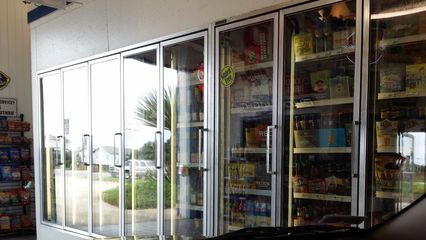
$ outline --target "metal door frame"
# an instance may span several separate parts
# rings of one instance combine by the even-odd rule
[[[220,200],[219,196],[220,192],[219,187],[220,160],[221,144],[219,143],[221,133],[219,133],[220,129],[220,89],[219,70],[220,60],[219,56],[220,52],[219,40],[220,32],[225,31],[231,31],[251,25],[259,24],[263,22],[272,21],[274,30],[273,41],[273,77],[272,84],[273,88],[272,101],[272,125],[278,126],[278,128],[272,136],[273,141],[272,146],[272,166],[277,174],[271,174],[271,226],[278,226],[278,220],[280,217],[280,200],[281,190],[278,186],[280,185],[280,180],[282,173],[277,158],[279,150],[277,144],[277,137],[281,131],[277,121],[278,97],[278,90],[277,86],[278,82],[278,51],[278,11],[275,12],[252,18],[235,22],[224,24],[226,25],[215,26],[214,33],[214,58],[212,62],[214,63],[214,73],[212,73],[214,81],[215,92],[214,99],[215,103],[214,120],[215,138],[214,147],[215,145],[214,154],[215,167],[214,186],[214,216],[213,223],[214,221],[213,235],[219,235],[223,230],[219,222]]]
[[[356,2],[356,25],[355,30],[356,34],[355,53],[354,85],[353,108],[353,117],[352,124],[353,128],[352,135],[352,152],[351,159],[352,191],[351,195],[352,199],[351,204],[351,215],[359,215],[358,197],[360,192],[364,191],[364,186],[361,185],[359,176],[360,172],[359,169],[360,154],[360,141],[359,133],[360,131],[360,111],[361,103],[360,105],[361,91],[361,73],[360,75],[362,56],[362,37],[363,37],[361,20],[363,15],[362,0],[352,0]],[[280,29],[285,29],[285,18],[289,15],[297,14],[327,5],[346,1],[344,0],[323,0],[309,3],[308,3],[297,6],[284,9],[280,11]],[[284,50],[287,46],[284,46],[284,38],[283,34],[280,34],[280,57],[281,63],[279,72],[281,75],[280,79],[284,80],[284,71],[286,60],[284,54]],[[288,194],[289,201],[291,201],[290,190]],[[278,103],[281,105],[281,113],[283,109],[282,107],[283,102]]]
[[[88,66],[89,86],[89,107],[90,113],[89,117],[90,121],[90,134],[91,138],[90,147],[90,152],[93,153],[93,137],[92,126],[93,126],[92,117],[92,65],[98,64],[104,62],[118,60],[119,68],[119,83],[121,87],[121,67],[120,54],[116,54],[114,55],[108,56],[101,58],[95,59],[87,62]],[[121,141],[120,151],[121,153],[120,160],[119,183],[119,207],[119,220],[118,227],[119,231],[118,233],[121,237],[123,234],[122,224],[123,220],[121,210],[124,206],[124,202],[123,200],[124,196],[123,193],[124,177],[123,158],[124,151],[123,150],[123,141]],[[90,197],[91,202],[89,204],[91,205],[90,210],[90,217],[91,215],[89,230],[89,236],[91,236],[99,238],[104,236],[100,234],[94,233],[93,228],[93,196],[94,192],[93,183],[93,173],[92,168],[89,177],[92,181],[90,183],[90,190],[91,188]],[[120,110],[120,118],[119,129],[121,132],[122,122],[121,124],[122,107],[122,103],[121,88],[119,91],[120,104],[119,102]],[[90,168],[93,164],[93,154],[90,154]]]
[[[209,97],[205,94],[209,91],[208,86],[208,64],[209,54],[208,49],[208,29],[201,29],[197,32],[195,32],[179,37],[161,42],[159,47],[160,55],[160,93],[159,98],[163,101],[158,101],[160,105],[160,111],[157,111],[157,121],[159,120],[158,126],[160,127],[161,137],[161,153],[159,157],[161,163],[160,180],[159,186],[161,187],[160,192],[161,197],[159,201],[160,205],[159,210],[161,218],[162,219],[158,230],[160,235],[165,235],[164,228],[165,221],[164,214],[164,173],[163,169],[164,163],[164,151],[163,153],[164,145],[164,114],[162,114],[164,111],[164,68],[164,48],[174,44],[176,44],[202,38],[204,41],[204,84],[205,90],[204,99],[204,115],[209,116],[210,114],[206,99]],[[208,151],[206,152],[207,144],[204,143],[203,151],[207,154],[203,154],[203,166],[204,170],[203,179],[203,194],[209,194],[211,187],[209,183],[204,181],[209,179],[213,171],[209,171],[208,155]],[[209,208],[207,207],[209,196],[203,195],[203,235],[206,236],[209,234],[207,225],[210,222],[206,213]],[[209,128],[209,121],[205,119],[203,120],[204,136],[211,132],[211,128]],[[203,139],[208,141],[211,137],[209,136]]]
[[[124,150],[126,145],[125,118],[125,103],[124,99],[125,95],[124,89],[125,85],[124,72],[125,74],[124,63],[124,59],[130,56],[145,53],[150,51],[155,50],[156,54],[157,79],[158,80],[157,87],[157,96],[159,99],[160,92],[159,85],[160,75],[159,71],[160,71],[160,64],[159,47],[160,49],[159,43],[145,46],[139,48],[120,53],[120,78],[121,92],[120,90],[121,98],[120,96],[121,102],[121,131],[123,135],[123,142],[122,147]],[[121,236],[123,237],[127,235],[126,219],[126,211],[125,207],[120,209],[120,214],[123,221],[121,222],[122,234]],[[124,181],[120,184],[123,190],[123,203],[125,203],[125,178]],[[158,232],[160,219],[158,217],[160,215],[159,211],[159,207],[157,206],[157,234]],[[159,131],[158,120],[158,110],[157,113],[157,131]],[[157,169],[157,177],[159,174],[159,169]],[[158,189],[157,187],[157,202],[158,200]],[[125,156],[122,156],[122,159],[125,159]],[[126,151],[122,151],[124,155]]]
[[[42,78],[55,75],[59,75],[60,87],[62,89],[63,84],[62,83],[62,78],[61,69],[57,70],[40,74],[37,75],[38,98],[39,104],[38,104],[39,116],[38,126],[40,135],[38,137],[39,144],[40,150],[37,155],[40,160],[39,169],[40,176],[43,176],[44,164],[42,164],[43,160],[43,147],[45,147],[44,141],[44,111],[42,111],[43,100],[42,87]],[[64,228],[64,221],[62,224],[58,224],[49,222],[44,219],[44,210],[45,212],[44,204],[45,198],[43,195],[48,190],[44,188],[44,184],[43,177],[40,177],[39,186],[38,186],[41,191],[40,202],[39,200],[38,206],[40,210],[40,223],[47,226],[63,230]],[[61,89],[61,119],[62,117],[62,111],[63,107],[62,103],[63,95]],[[64,209],[62,209],[61,214],[64,215]],[[61,152],[62,155],[62,149]],[[62,174],[62,168],[61,171]]]
[[[88,182],[89,189],[87,198],[88,200],[88,204],[87,208],[88,212],[88,232],[70,227],[66,227],[66,213],[67,215],[66,206],[67,203],[66,198],[67,195],[65,190],[66,188],[65,173],[64,176],[64,203],[65,201],[64,210],[64,225],[63,229],[72,232],[83,235],[87,235],[90,230],[91,233],[92,209],[91,202],[92,194],[91,196],[92,188],[92,184],[90,184],[92,180],[91,169],[91,155],[89,155],[89,166],[87,166]],[[90,99],[90,88],[89,69],[88,62],[84,62],[79,64],[74,65],[60,69],[61,75],[62,84],[64,85],[64,72],[70,71],[78,69],[85,68],[86,72],[86,77],[87,91],[88,89],[87,96],[87,103],[88,107],[87,118],[87,131],[90,132],[91,130],[91,115],[90,106],[91,108]],[[65,116],[65,110],[66,106],[63,104],[63,121]],[[65,89],[63,86],[63,93],[62,97],[64,102]],[[64,138],[65,140],[65,135]]]

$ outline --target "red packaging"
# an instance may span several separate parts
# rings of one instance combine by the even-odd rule
[[[22,189],[20,191],[19,189],[19,194],[20,200],[22,204],[29,204],[31,199],[30,199],[31,197],[30,192]]]
[[[33,223],[32,225],[32,219],[30,215],[22,215],[21,218],[21,224],[22,228],[28,228],[32,227]]]
[[[30,159],[30,150],[25,148],[23,148],[20,153],[21,155],[21,159],[25,161],[31,160]]]
[[[260,61],[260,47],[256,46],[248,46],[244,51],[244,60],[246,65],[259,63]]]
[[[28,167],[25,166],[21,168],[21,175],[22,181],[26,182],[30,180],[30,171]]]

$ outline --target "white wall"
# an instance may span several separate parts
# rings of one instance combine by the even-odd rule
[[[26,17],[28,9],[28,6],[17,0],[0,0],[0,70],[11,77],[11,82],[6,88],[0,91],[0,97],[7,97],[16,98],[18,103],[17,109],[19,113],[25,114],[25,119],[31,122],[32,116],[32,107],[31,103],[32,99],[31,90],[31,73],[30,50],[30,29]]]
[[[216,21],[285,2],[289,2],[291,0],[119,0],[80,0],[84,5],[74,4],[66,9],[58,11],[53,14],[31,24],[32,38],[33,44],[32,49],[34,53],[33,59],[36,63],[36,69],[41,70],[76,60],[141,42],[168,35],[197,27],[204,26]]]

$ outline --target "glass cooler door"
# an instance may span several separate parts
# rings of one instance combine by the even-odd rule
[[[368,113],[368,149],[367,162],[369,194],[367,210],[368,216],[372,225],[379,223],[406,207],[425,192],[426,156],[425,150],[426,142],[425,124],[426,94],[426,1],[385,1],[371,1],[370,5],[371,12],[370,19],[369,54],[370,58],[368,62],[369,70]]]
[[[274,225],[272,219],[273,207],[272,186],[276,171],[276,166],[273,157],[272,138],[274,130],[274,102],[276,78],[276,54],[277,44],[276,37],[277,15],[271,15],[216,29],[218,33],[218,48],[216,54],[218,56],[217,77],[219,81],[219,173],[218,177],[219,185],[219,234],[237,230],[245,227],[266,226]]]
[[[206,77],[205,73],[206,47],[206,33],[203,32],[162,43],[162,58],[163,100],[163,111],[164,117],[163,134],[163,157],[164,161],[162,167],[163,181],[164,221],[165,235],[202,236],[205,225],[205,192],[206,184],[204,176],[206,172],[206,162],[204,156],[204,146],[203,142],[205,129],[204,111],[205,87]]]
[[[292,13],[298,9],[284,12],[284,95],[283,99],[284,119],[284,144],[289,145],[284,148],[284,159],[288,160],[289,173],[288,180],[288,226],[294,226],[316,224],[320,224],[320,220],[327,215],[351,215],[352,205],[357,203],[352,201],[352,181],[351,170],[354,146],[352,142],[354,110],[355,30],[356,0],[350,0],[321,6],[317,3],[312,4],[310,9],[302,12]]]

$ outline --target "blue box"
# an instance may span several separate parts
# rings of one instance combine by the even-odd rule
[[[319,129],[320,141],[320,147],[344,147],[346,146],[346,142],[345,129],[343,128],[329,128],[327,129]]]

